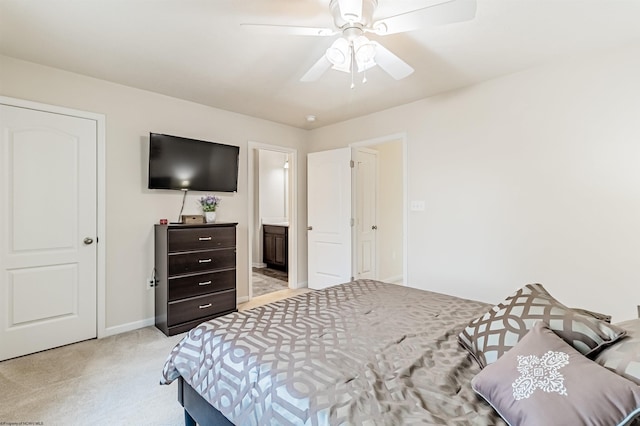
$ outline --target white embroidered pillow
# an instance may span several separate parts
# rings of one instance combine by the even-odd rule
[[[472,388],[493,406],[508,424],[521,426],[532,425],[628,425],[635,418],[640,416],[640,386],[615,374],[584,356],[558,336],[543,322],[538,322],[517,344],[494,363],[484,368],[472,381]]]

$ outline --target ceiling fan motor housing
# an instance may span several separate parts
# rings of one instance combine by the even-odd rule
[[[352,3],[353,2],[361,2],[361,12],[359,17],[349,11],[341,11],[340,6],[341,0],[331,0],[330,5],[330,9],[334,19],[334,23],[336,27],[342,30],[354,26],[362,28],[370,26],[373,22],[373,14],[378,4],[378,0],[342,0],[342,2]]]

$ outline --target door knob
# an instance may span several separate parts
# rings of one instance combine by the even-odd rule
[[[371,227],[372,230],[377,230],[377,228],[378,230],[377,225],[374,225],[372,226]]]
[[[83,241],[85,245],[89,245],[93,243],[93,239],[89,237],[88,237],[83,240]]]
[[[309,231],[313,230],[313,227],[312,226],[308,226],[307,229]]]

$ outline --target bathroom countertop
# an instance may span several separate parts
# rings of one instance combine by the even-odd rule
[[[288,227],[289,225],[289,223],[287,222],[264,222],[263,225],[274,226],[279,226]]]

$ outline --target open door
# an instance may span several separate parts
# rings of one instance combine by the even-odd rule
[[[364,148],[356,148],[353,150],[355,183],[354,188],[354,202],[355,218],[354,235],[355,239],[354,266],[356,279],[378,279],[377,250],[377,235],[378,223],[377,218],[378,154],[375,150]]]
[[[308,185],[307,189],[308,205],[308,285],[310,289],[320,289],[350,281],[352,277],[351,218],[351,148],[339,149],[308,154]]]
[[[248,184],[249,202],[248,243],[250,258],[248,266],[249,284],[248,298],[239,297],[239,303],[244,302],[265,293],[259,291],[254,293],[254,283],[263,276],[253,271],[254,267],[261,268],[267,265],[263,262],[263,246],[264,241],[263,224],[263,216],[282,216],[277,221],[279,225],[287,228],[285,233],[283,227],[279,229],[288,239],[278,241],[287,245],[285,258],[287,264],[288,288],[293,289],[298,288],[297,225],[298,221],[297,210],[297,149],[248,141]],[[262,208],[260,196],[270,197],[276,187],[282,191],[278,197],[271,197],[270,200],[282,204],[282,211],[278,213],[271,210],[266,211]],[[283,154],[278,168],[261,166],[260,153]],[[270,181],[270,173],[278,178]],[[263,175],[260,170],[267,171]],[[283,174],[288,175],[283,180]]]

